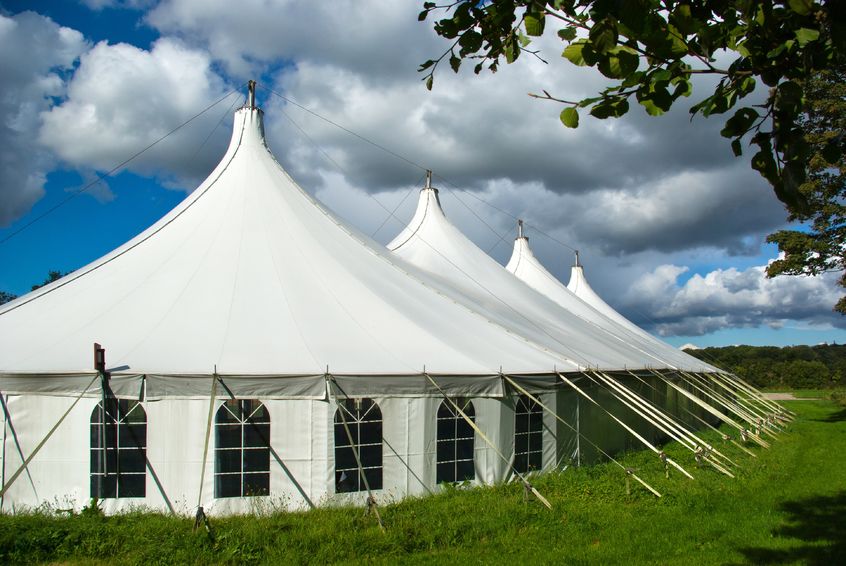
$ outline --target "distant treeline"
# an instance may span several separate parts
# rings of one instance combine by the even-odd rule
[[[684,350],[689,354],[723,369],[731,371],[758,387],[779,388],[829,388],[846,385],[846,345],[829,345],[776,347],[744,346],[710,347],[698,350]]]

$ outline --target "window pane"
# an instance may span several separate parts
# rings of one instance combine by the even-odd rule
[[[235,423],[240,422],[238,415],[240,415],[240,407],[238,401],[230,399],[225,401],[217,411],[215,421],[217,423]]]
[[[101,447],[101,428],[99,424],[92,424],[90,427],[90,446],[92,449]]]
[[[534,451],[538,451],[542,450],[542,432],[538,431],[539,432],[533,432],[529,434],[529,450]]]
[[[342,493],[358,491],[357,485],[357,472],[346,470],[336,471],[335,478],[336,490],[335,488],[336,493]]]
[[[129,475],[123,474],[118,477],[118,496],[122,498],[139,497],[145,497],[145,474],[131,474]]]
[[[372,490],[382,489],[382,469],[380,466],[379,468],[365,469],[364,472],[366,478],[367,478],[369,485]]]
[[[447,440],[443,441],[437,441],[437,462],[442,462],[451,461],[455,459],[455,442],[451,440]]]
[[[236,497],[241,495],[241,474],[229,474],[227,475],[215,475],[215,498]]]
[[[244,426],[245,447],[265,447],[269,446],[270,432],[270,424],[259,424],[249,423]]]
[[[465,414],[472,420],[475,416],[475,410],[473,405],[470,400],[465,400],[463,404],[459,404]],[[464,418],[459,415],[459,418]]]
[[[475,472],[474,463],[471,459],[467,461],[461,461],[456,464],[456,476],[455,481],[460,481],[471,480],[475,479]]]
[[[357,444],[358,434],[357,428],[354,423],[347,422],[348,426],[346,429],[343,424],[336,424],[334,432],[336,446],[350,446],[350,436],[354,444]],[[350,430],[348,435],[347,428]]]
[[[363,444],[381,444],[382,440],[382,426],[381,421],[373,423],[365,423],[360,426],[360,442]]]
[[[117,426],[113,423],[108,423],[105,428],[105,439],[107,448],[113,448],[117,446]]]
[[[456,455],[458,460],[473,460],[473,452],[474,444],[472,439],[467,440],[458,440],[456,444]]]
[[[527,432],[529,428],[529,422],[528,415],[523,414],[519,414],[515,416],[515,432],[520,433]]]
[[[474,430],[469,423],[462,418],[460,416],[461,420],[457,421],[456,432],[456,438],[467,438],[472,439],[475,433]]]
[[[269,494],[269,473],[265,472],[266,473],[248,473],[243,475],[243,496],[260,496]]]
[[[542,465],[542,452],[532,452],[529,456],[529,465],[531,470],[537,470],[541,469]]]
[[[116,497],[117,476],[112,475],[108,476],[98,475],[91,475],[91,496],[101,498],[112,498]]]
[[[130,472],[141,473],[145,472],[146,467],[145,456],[145,451],[142,449],[119,449],[119,472],[122,473]]]
[[[455,420],[451,418],[450,419],[440,420],[437,421],[437,437],[439,440],[444,439],[451,439],[455,437],[455,433],[456,429],[455,424]]]
[[[382,444],[372,446],[361,446],[359,454],[361,461],[361,465],[366,468],[371,467],[382,467]]]
[[[542,429],[543,424],[542,419],[542,414],[537,411],[529,414],[529,421],[530,419],[529,426],[530,430],[537,431],[543,430]]]
[[[518,473],[527,473],[528,459],[526,454],[516,453],[514,460],[514,467]]]
[[[336,448],[335,457],[336,469],[342,470],[345,469],[356,469],[357,466],[354,454],[352,448],[348,447],[344,447],[342,448]]]
[[[146,424],[133,424],[132,425],[124,424],[119,425],[118,435],[119,439],[119,447],[142,447],[146,446]]]
[[[146,414],[141,404],[137,402],[133,402],[128,404],[129,405],[126,410],[122,415],[123,422],[132,423],[146,423]]]
[[[455,481],[454,464],[453,462],[448,462],[444,463],[437,463],[437,474],[436,483],[450,482],[450,483]]]
[[[269,451],[266,449],[244,449],[244,472],[265,472],[269,471],[270,467]]]
[[[522,454],[526,453],[528,450],[528,436],[524,434],[520,434],[515,436],[515,453]]]
[[[215,426],[215,440],[217,448],[240,448],[242,444],[242,440],[241,436],[242,432],[242,426],[239,424],[219,424]]]
[[[241,463],[242,451],[239,449],[216,449],[215,470],[216,473],[241,472]]]

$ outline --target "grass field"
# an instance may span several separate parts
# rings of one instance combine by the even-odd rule
[[[630,495],[626,494],[624,472],[610,464],[564,471],[535,478],[533,483],[554,505],[551,512],[534,500],[525,500],[520,484],[472,489],[450,489],[437,496],[407,501],[380,509],[387,528],[381,533],[373,518],[357,508],[321,509],[305,513],[268,512],[252,517],[212,518],[213,538],[203,531],[192,532],[193,520],[146,513],[107,517],[92,512],[61,518],[44,513],[19,516],[0,516],[0,563],[127,564],[307,563],[403,563],[712,564],[766,563],[837,564],[846,558],[846,407],[830,400],[785,402],[799,417],[769,450],[755,449],[757,460],[726,444],[717,446],[742,466],[733,480],[709,468],[697,469],[690,454],[671,444],[665,449],[696,477],[693,482],[672,471],[668,480],[653,453],[631,453],[622,460],[664,495],[659,500],[633,482]]]

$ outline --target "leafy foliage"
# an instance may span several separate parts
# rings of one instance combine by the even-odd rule
[[[4,291],[0,291],[0,305],[4,304],[13,300],[18,297],[15,294]]]
[[[31,288],[32,292],[55,281],[63,277],[70,272],[63,272],[56,270],[50,270],[46,279],[42,283],[38,284],[34,284]]]
[[[769,346],[762,347],[742,345],[743,346],[711,347],[699,350],[686,350],[687,353],[714,365],[731,371],[759,388],[828,388],[842,386],[846,383],[846,345],[791,346],[782,348]]]
[[[815,275],[830,271],[841,271],[840,285],[846,288],[846,255],[843,250],[846,239],[846,159],[838,150],[846,138],[846,64],[816,74],[804,83],[805,109],[799,124],[812,151],[807,164],[808,179],[799,188],[810,205],[809,211],[793,211],[791,220],[810,223],[807,230],[782,230],[769,236],[768,241],[776,243],[785,256],[768,265],[768,275]],[[838,301],[835,309],[846,315],[846,295]]]
[[[421,22],[436,13],[435,32],[454,43],[438,58],[424,62],[420,67],[431,90],[437,65],[446,58],[456,73],[464,61],[473,60],[475,74],[486,68],[495,73],[502,59],[511,64],[523,54],[539,55],[531,49],[531,38],[542,34],[548,22],[558,26],[557,35],[566,46],[561,55],[576,65],[593,67],[614,83],[596,96],[576,101],[563,100],[545,92],[534,97],[557,101],[572,110],[560,113],[563,124],[568,127],[578,126],[578,110],[585,109],[596,118],[620,117],[628,112],[632,98],[652,116],[667,112],[679,98],[692,95],[694,74],[711,74],[720,78],[715,89],[691,108],[692,114],[722,114],[738,107],[721,130],[737,156],[743,153],[743,141],[747,139],[757,148],[750,165],[769,181],[777,195],[794,214],[808,214],[811,209],[806,193],[799,189],[806,180],[806,163],[812,151],[804,136],[800,119],[806,80],[819,71],[829,69],[846,59],[846,3],[841,0],[625,0],[459,0],[441,5],[424,1]],[[740,104],[761,83],[771,88],[763,105]],[[842,153],[843,140],[836,140],[823,155],[828,164],[835,163]],[[735,58],[726,68],[718,65],[717,56],[725,51]]]

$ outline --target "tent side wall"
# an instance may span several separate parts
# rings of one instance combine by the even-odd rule
[[[108,514],[140,507],[189,515],[195,511],[198,499],[207,511],[218,515],[289,509],[348,502],[364,504],[367,492],[335,494],[335,449],[334,422],[337,405],[334,400],[262,400],[270,420],[270,496],[215,498],[215,443],[214,416],[225,399],[216,398],[200,495],[204,447],[209,411],[209,399],[167,399],[142,402],[147,424],[145,497],[103,498],[100,504]],[[2,499],[4,511],[16,511],[43,506],[59,509],[80,509],[91,500],[92,419],[100,399],[94,396],[81,399]],[[382,454],[383,488],[374,492],[380,502],[394,501],[407,496],[436,492],[438,439],[436,414],[444,398],[436,396],[409,397],[375,396],[382,416]],[[496,484],[513,478],[516,396],[472,398],[476,424],[488,440],[474,433],[474,484]],[[3,477],[8,480],[74,401],[75,397],[36,395],[10,395],[5,398],[9,412],[3,449]],[[534,393],[547,407],[610,455],[643,447],[604,413],[568,387],[555,386]],[[605,457],[548,411],[543,410],[542,469],[553,470],[568,465],[589,465]],[[663,441],[661,434],[604,390],[582,378],[578,382],[591,397],[653,441]],[[688,409],[705,418],[702,410],[683,399],[664,397],[642,384],[638,391],[657,405]],[[656,378],[649,383],[657,389],[664,383]],[[636,388],[631,380],[625,385]]]

